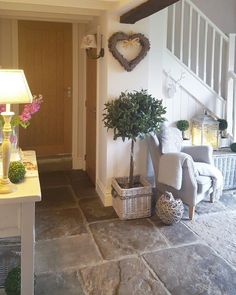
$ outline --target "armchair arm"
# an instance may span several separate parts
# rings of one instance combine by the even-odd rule
[[[189,154],[193,159],[194,162],[202,162],[210,164],[213,164],[213,148],[209,146],[205,146],[203,145],[201,146],[186,146],[182,148],[182,152]]]

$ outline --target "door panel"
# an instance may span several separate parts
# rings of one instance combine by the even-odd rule
[[[23,149],[32,149],[36,150],[38,155],[42,156],[46,156],[58,154],[71,154],[72,144],[72,48],[72,25],[63,23],[36,22],[32,21],[19,21],[19,68],[22,68],[25,72],[32,94],[42,94],[44,101],[39,112],[33,116],[29,127],[25,130],[20,127],[20,147]]]
[[[86,91],[87,95],[86,100],[86,170],[90,179],[95,185],[96,179],[96,108],[97,86],[97,60],[87,58],[86,69],[86,78],[87,84]]]

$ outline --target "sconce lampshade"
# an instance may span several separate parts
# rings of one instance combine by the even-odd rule
[[[81,48],[84,49],[93,48],[97,48],[96,36],[91,34],[92,35],[88,35],[84,36],[82,41]]]
[[[206,110],[204,113],[196,117],[192,120],[192,141],[193,145],[209,145],[216,149],[218,148],[218,140],[219,126],[219,122],[207,114]]]
[[[0,69],[0,104],[12,104],[31,103],[33,98],[26,79],[23,70]]]

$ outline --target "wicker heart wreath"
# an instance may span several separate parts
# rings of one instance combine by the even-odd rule
[[[125,68],[126,71],[131,72],[140,62],[147,54],[147,53],[150,49],[150,43],[148,39],[143,34],[139,33],[129,35],[125,33],[121,32],[118,32],[114,34],[109,38],[109,43],[108,45],[111,52],[115,59],[117,59],[121,65]],[[137,57],[136,57],[130,61],[129,61],[121,54],[117,48],[117,43],[119,42],[130,43],[135,42],[137,43],[142,47],[140,52]]]

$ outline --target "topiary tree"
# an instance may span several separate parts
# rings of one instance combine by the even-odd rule
[[[129,188],[133,187],[134,183],[134,179],[133,175],[134,171],[134,159],[133,155],[134,151],[134,144],[137,138],[143,138],[147,134],[154,131],[158,131],[161,123],[165,121],[165,118],[163,116],[166,112],[166,108],[162,104],[162,100],[158,100],[153,97],[147,93],[147,90],[142,90],[140,91],[126,92],[122,92],[119,97],[119,98],[106,103],[103,116],[103,120],[104,124],[107,129],[113,129],[114,133],[113,139],[115,140],[120,137],[124,141],[126,139],[131,140],[130,168],[129,177]]]
[[[178,122],[177,120],[176,126],[182,133],[182,138],[185,139],[186,139],[185,136],[185,130],[186,132],[189,128],[189,122],[186,120],[179,120]]]
[[[219,124],[219,128],[220,132],[222,138],[226,137],[225,132],[225,131],[228,127],[228,122],[224,119],[218,119]]]

